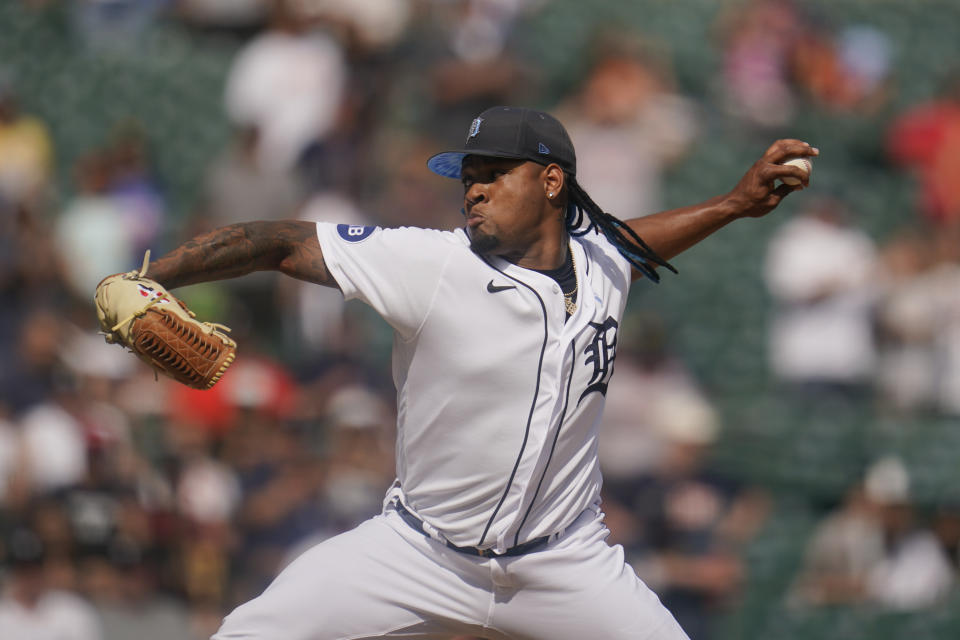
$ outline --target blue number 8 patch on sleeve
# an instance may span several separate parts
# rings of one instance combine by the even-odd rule
[[[337,224],[337,231],[340,237],[346,241],[351,242],[358,242],[363,240],[370,236],[378,227],[357,225]]]

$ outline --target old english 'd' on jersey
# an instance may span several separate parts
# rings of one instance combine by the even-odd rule
[[[502,550],[563,529],[598,498],[601,482],[597,451],[598,428],[607,385],[612,374],[618,332],[631,279],[630,266],[602,236],[592,232],[571,241],[578,281],[577,310],[566,323],[562,292],[554,279],[494,257],[480,257],[470,249],[466,233],[409,228],[389,229],[318,223],[317,232],[327,266],[347,299],[358,298],[369,304],[394,327],[393,376],[398,391],[397,484],[390,492],[453,544]]]

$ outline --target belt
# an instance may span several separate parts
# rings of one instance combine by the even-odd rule
[[[499,554],[491,549],[482,549],[474,547],[462,547],[445,540],[439,541],[447,547],[461,553],[486,558],[512,556],[517,556],[536,551],[545,546],[551,536],[545,535],[510,548]],[[412,528],[430,539],[434,539],[423,529],[424,522],[412,513],[398,500],[393,501],[395,509],[402,519]]]

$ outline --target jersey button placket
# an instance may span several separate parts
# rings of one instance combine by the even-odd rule
[[[551,330],[545,352],[542,370],[542,392],[535,421],[539,428],[532,431],[529,446],[529,456],[525,462],[523,474],[519,474],[516,482],[515,511],[516,518],[505,531],[500,541],[503,546],[509,547],[527,540],[529,521],[524,527],[520,540],[515,539],[524,516],[536,490],[539,479],[544,470],[542,465],[548,456],[552,442],[551,435],[561,410],[564,395],[554,390],[562,388],[561,379],[567,354],[566,343],[561,337],[562,324]]]

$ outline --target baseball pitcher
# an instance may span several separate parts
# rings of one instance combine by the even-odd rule
[[[442,638],[464,634],[499,640],[680,639],[688,637],[624,559],[622,548],[609,545],[599,501],[601,481],[597,452],[598,427],[631,281],[643,277],[657,281],[668,260],[735,219],[766,215],[788,194],[809,184],[806,170],[780,163],[789,158],[817,156],[818,150],[799,140],[777,140],[728,193],[694,205],[625,221],[602,211],[578,184],[575,152],[563,125],[548,114],[524,108],[496,107],[482,112],[468,127],[464,148],[429,158],[432,171],[463,182],[463,227],[452,232],[414,228],[383,228],[293,221],[237,223],[197,237],[129,276],[167,289],[269,269],[341,291],[372,306],[394,328],[393,370],[398,406],[396,480],[386,493],[382,512],[354,529],[316,545],[283,570],[263,594],[228,614],[214,639],[323,640],[387,637]],[[158,302],[146,310],[102,315],[134,322],[164,306]],[[163,341],[156,332],[148,339],[156,352]],[[798,179],[798,185],[781,184],[784,177]],[[211,359],[206,370],[223,372]],[[212,331],[193,330],[200,340]]]

